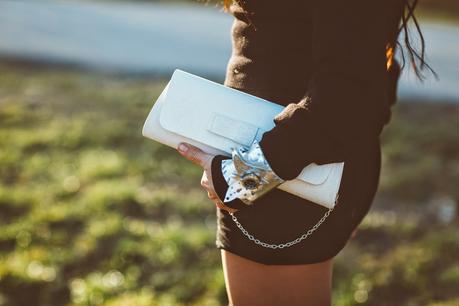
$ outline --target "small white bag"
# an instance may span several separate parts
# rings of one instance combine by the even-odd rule
[[[214,154],[220,154],[231,157],[231,147],[242,146],[249,147],[254,139],[260,141],[264,132],[271,130],[275,125],[273,118],[283,110],[283,106],[203,78],[176,68],[170,80],[153,106],[143,126],[142,135],[174,148],[181,142],[186,142],[198,147],[207,152]],[[344,166],[344,162],[321,165],[312,163],[305,167],[297,178],[284,182],[276,187],[280,189],[311,201],[328,208],[333,208],[336,202]]]

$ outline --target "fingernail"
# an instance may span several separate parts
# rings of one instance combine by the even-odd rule
[[[181,143],[178,148],[180,150],[178,151],[185,152],[188,150],[188,146],[184,145],[186,144]]]

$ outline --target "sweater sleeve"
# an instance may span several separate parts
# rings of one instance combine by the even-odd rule
[[[274,120],[275,126],[272,130],[265,132],[260,142],[260,146],[268,162],[275,173],[285,180],[295,179],[304,167],[313,162],[323,164],[342,161],[366,139],[379,136],[382,128],[382,114],[387,111],[388,105],[386,55],[387,31],[385,30],[387,19],[383,12],[385,8],[382,0],[372,1],[370,5],[366,0],[322,0],[315,3],[313,15],[313,33],[312,37],[313,73],[309,82],[308,91],[300,102],[288,105]]]

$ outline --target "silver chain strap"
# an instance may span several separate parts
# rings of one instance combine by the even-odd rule
[[[283,248],[292,246],[300,242],[310,236],[326,219],[330,214],[333,211],[334,207],[330,207],[325,213],[319,221],[311,228],[307,230],[304,234],[293,240],[286,243],[276,244],[271,244],[261,241],[250,234],[248,232],[241,224],[237,219],[233,212],[228,213],[232,216],[233,220],[244,235],[248,237],[253,242],[266,248],[276,249],[278,248],[282,249]],[[336,201],[335,204],[336,206]]]

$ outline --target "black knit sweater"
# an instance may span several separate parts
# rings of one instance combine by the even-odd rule
[[[387,44],[396,42],[403,5],[402,0],[288,0],[284,1],[262,0],[242,0],[231,5],[230,12],[235,18],[231,32],[233,51],[229,61],[224,85],[247,92],[287,107],[279,116],[273,119],[276,125],[273,129],[263,134],[260,145],[268,162],[276,174],[287,181],[297,177],[303,168],[312,162],[322,164],[347,160],[345,157],[359,149],[359,144],[378,136],[390,119],[390,108],[396,98],[396,87],[399,74],[399,66],[396,61],[388,69],[386,53]],[[222,200],[227,188],[220,169],[220,161],[226,157],[218,156],[212,161],[212,177],[217,192]],[[230,206],[241,207],[239,200],[233,200]]]

